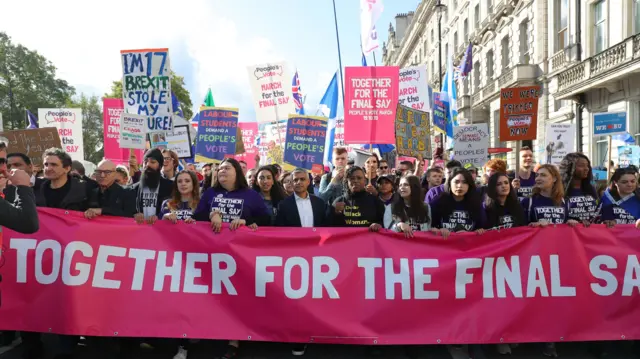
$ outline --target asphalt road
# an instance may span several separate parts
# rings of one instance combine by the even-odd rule
[[[439,346],[419,347],[383,346],[373,347],[336,345],[310,345],[302,358],[313,359],[380,358],[390,358],[447,359],[451,358],[445,346]],[[241,347],[240,358],[261,359],[292,358],[291,351],[291,345],[287,344],[251,342],[253,343],[242,343]],[[547,358],[542,355],[542,346],[538,344],[527,344],[514,348],[512,356],[500,356],[493,345],[483,346],[483,352],[487,359],[509,358],[522,359]],[[188,359],[211,359],[222,354],[226,344],[225,342],[203,341],[192,345]],[[584,343],[562,343],[557,346],[560,359],[598,359],[593,354],[589,353]],[[168,343],[162,344],[153,349],[141,349],[135,359],[171,359],[175,353],[174,345]],[[605,359],[640,359],[640,356],[634,356],[634,348],[630,342],[617,342],[610,346],[609,354]],[[19,339],[11,345],[0,348],[0,359],[20,359],[22,350]],[[86,346],[78,345],[76,355],[76,359],[94,359],[98,356]],[[49,338],[44,338],[45,347],[50,347],[53,339]],[[377,353],[373,353],[371,349],[379,349]],[[473,359],[483,359],[478,357]]]

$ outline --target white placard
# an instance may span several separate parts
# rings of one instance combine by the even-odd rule
[[[122,113],[120,120],[120,148],[142,149],[146,149],[146,143],[147,125],[146,127],[147,116],[126,113]]]
[[[431,111],[427,81],[427,75],[426,66],[415,66],[401,69],[399,75],[399,103],[402,105],[426,112]]]
[[[171,93],[171,75],[168,49],[152,49],[148,50],[121,50],[121,58],[123,74],[122,87],[125,112],[145,116],[145,124],[147,132],[164,132],[173,130],[173,117]]]
[[[169,149],[177,154],[179,158],[192,158],[191,148],[190,133],[189,135],[190,126],[184,125],[182,126],[175,126],[173,131],[164,133],[165,148]],[[158,147],[160,146],[155,146],[152,141],[152,147]]]
[[[565,123],[567,124],[559,123],[548,123],[546,126],[546,133],[544,147],[545,145],[545,163],[550,164],[559,165],[563,158],[569,153],[575,152],[575,138],[576,128],[575,124]]]
[[[464,165],[468,163],[472,164],[476,168],[482,167],[487,162],[488,158],[489,137],[488,126],[486,123],[463,126],[457,126],[453,127],[454,137],[454,159],[460,161]]]
[[[46,108],[44,109],[38,109],[38,116],[39,128],[51,127],[55,127],[58,131],[61,141],[62,149],[70,155],[72,159],[80,161],[84,160],[83,139],[83,131],[82,120],[83,122],[82,110],[78,108],[66,108],[56,109]]]
[[[251,87],[254,99],[254,104],[258,123],[269,123],[281,120],[288,120],[289,114],[295,114],[295,107],[292,95],[292,78],[286,67],[286,63],[280,62],[247,67]]]

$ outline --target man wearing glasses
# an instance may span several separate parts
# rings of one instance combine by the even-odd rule
[[[381,159],[379,163],[379,166],[377,172],[377,176],[380,177],[385,175],[389,175],[389,166],[387,160]]]
[[[85,211],[84,216],[88,219],[92,219],[98,216],[103,215],[126,217],[132,217],[135,212],[134,204],[127,200],[127,196],[123,187],[116,183],[116,166],[112,161],[104,160],[99,163],[95,172],[97,177],[98,187],[92,190],[91,197],[92,201],[91,206],[96,206]]]

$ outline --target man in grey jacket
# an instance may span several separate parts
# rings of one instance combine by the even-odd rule
[[[330,204],[337,198],[343,195],[343,179],[347,164],[348,156],[347,149],[340,147],[334,147],[332,155],[332,162],[334,166],[334,170],[322,176],[320,183],[320,187],[317,195],[326,202]]]

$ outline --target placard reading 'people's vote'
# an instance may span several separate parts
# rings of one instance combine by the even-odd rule
[[[171,131],[173,127],[173,117],[171,95],[171,75],[168,49],[145,49],[141,50],[121,50],[121,57],[123,72],[122,86],[125,109],[127,113],[145,116],[147,132],[158,132]]]
[[[223,108],[210,107],[201,109],[196,144],[196,161],[217,160],[222,160],[226,157],[233,156],[236,152],[236,147],[238,120],[239,113],[237,108]]]
[[[323,161],[326,135],[327,129],[327,119],[323,117],[294,115],[290,115],[288,121],[284,157],[284,161],[294,166],[311,170],[314,164],[318,165],[322,165]]]

